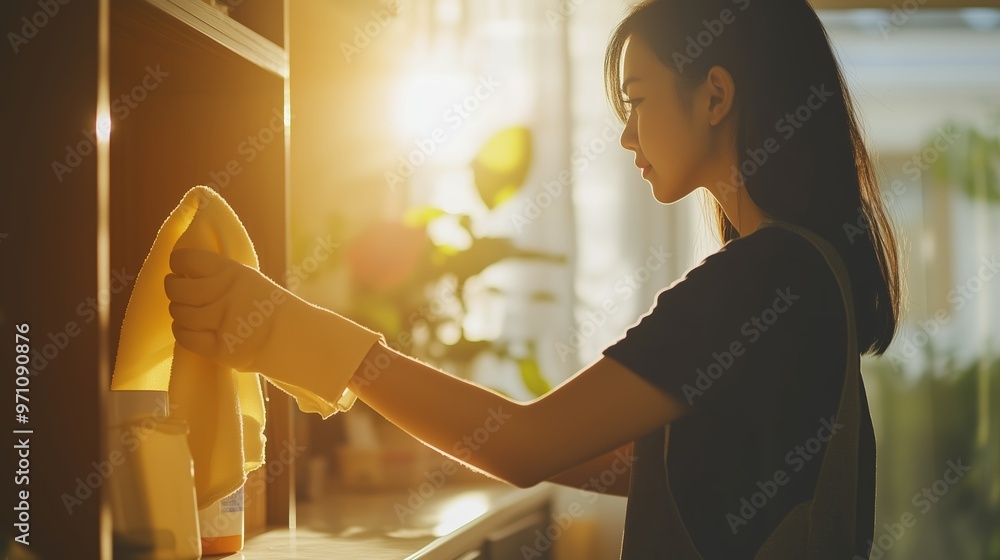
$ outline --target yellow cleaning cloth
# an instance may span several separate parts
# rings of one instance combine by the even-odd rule
[[[246,474],[264,464],[265,412],[259,374],[238,371],[218,365],[175,344],[164,286],[164,278],[169,272],[169,256],[174,247],[211,250],[253,268],[258,268],[257,256],[247,232],[230,206],[214,191],[202,185],[189,190],[161,227],[137,277],[124,317],[111,386],[111,390],[150,390],[169,391],[170,416],[185,420],[190,430],[188,440],[194,464],[198,508],[204,508],[237,490],[246,481]],[[279,388],[295,397],[300,410],[319,413],[326,417],[338,410],[346,410],[355,400],[354,394],[346,390],[339,403],[331,403],[310,391],[288,383],[277,383]]]
[[[245,474],[264,464],[264,434],[265,416],[259,374],[239,372],[220,366],[175,344],[163,281],[169,271],[169,256],[175,246],[211,250],[255,268],[259,267],[256,254],[246,231],[228,204],[214,191],[204,186],[189,190],[161,227],[137,277],[124,317],[112,381],[111,390],[150,390],[169,391],[170,416],[185,420],[190,430],[188,440],[194,464],[198,508],[203,508],[237,490],[245,482]]]

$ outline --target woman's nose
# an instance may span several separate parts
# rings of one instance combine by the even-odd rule
[[[621,146],[627,150],[637,151],[637,138],[636,129],[633,116],[630,115],[621,134],[620,141]]]

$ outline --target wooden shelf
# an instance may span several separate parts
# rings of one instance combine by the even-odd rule
[[[283,78],[287,78],[289,74],[289,66],[287,52],[282,48],[236,20],[224,14],[199,0],[144,0],[149,4],[159,9],[250,62]]]
[[[4,29],[20,30],[33,20],[43,29],[3,55],[6,82],[13,84],[3,108],[4,121],[13,132],[0,140],[6,178],[0,201],[0,269],[17,272],[4,275],[0,315],[9,323],[29,323],[34,360],[31,365],[32,442],[30,550],[19,544],[11,549],[11,558],[111,558],[114,540],[105,471],[94,465],[110,465],[104,407],[122,322],[132,286],[162,222],[192,185],[213,183],[238,214],[254,243],[264,274],[278,278],[287,268],[288,131],[286,125],[289,67],[285,31],[286,0],[243,1],[227,15],[201,0],[110,0],[58,3],[58,17],[49,14],[44,25],[37,23],[45,15],[35,0],[15,0],[0,16]],[[294,509],[294,457],[287,464],[272,461],[254,473],[245,513],[247,535],[269,525],[287,526]],[[267,399],[267,458],[279,457],[284,445],[292,445],[290,398],[272,389]],[[1,518],[12,527],[14,509]],[[67,508],[64,496],[72,496],[76,502]],[[13,447],[6,458],[17,462]]]

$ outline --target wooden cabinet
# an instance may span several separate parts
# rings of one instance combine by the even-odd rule
[[[281,279],[287,267],[288,134],[287,130],[288,72],[283,0],[231,3],[228,15],[200,0],[19,1],[3,3],[4,30],[17,34],[3,52],[5,92],[2,158],[5,179],[0,207],[0,262],[3,268],[1,318],[5,341],[3,357],[14,371],[14,325],[28,323],[32,347],[29,423],[19,427],[30,429],[30,551],[42,558],[110,558],[111,530],[101,498],[107,457],[103,447],[102,401],[108,388],[121,323],[131,289],[129,278],[137,274],[163,220],[192,185],[205,184],[217,189],[240,216],[256,247],[264,274]],[[268,471],[266,466],[254,473],[268,490],[247,497],[247,533],[252,534],[267,525],[287,526],[294,495],[291,465]],[[278,390],[268,392],[268,457],[277,457],[292,437],[290,400]],[[8,528],[15,522],[8,506],[2,519]],[[6,465],[18,464],[9,445]],[[25,551],[15,546],[10,555],[15,559]]]

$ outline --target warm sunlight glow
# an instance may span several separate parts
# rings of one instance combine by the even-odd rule
[[[439,22],[446,24],[454,24],[458,23],[461,17],[462,8],[458,0],[438,0],[436,8],[436,14]]]
[[[398,133],[406,140],[411,141],[424,137],[429,137],[435,128],[448,129],[450,125],[449,120],[448,103],[459,97],[465,82],[460,76],[450,73],[423,72],[418,70],[400,81],[395,97],[394,110],[394,119]]]
[[[447,504],[440,513],[440,520],[433,530],[433,534],[438,537],[447,535],[488,511],[489,507],[489,502],[485,493],[481,492],[474,492],[465,495]]]
[[[465,250],[471,247],[473,241],[471,236],[460,224],[457,217],[449,215],[439,218],[428,224],[427,229],[428,235],[434,244],[438,246],[445,246],[460,250]]]
[[[441,209],[450,214],[468,213],[481,205],[477,194],[470,184],[470,177],[465,168],[458,170],[450,170],[442,171],[435,179],[435,190],[431,200],[432,205]]]
[[[96,133],[99,140],[106,141],[110,138],[111,126],[112,125],[110,115],[106,113],[103,113],[98,116],[96,123]]]

